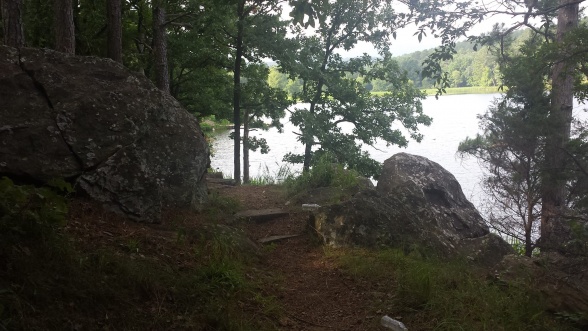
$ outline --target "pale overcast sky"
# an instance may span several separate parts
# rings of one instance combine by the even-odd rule
[[[397,32],[397,38],[391,42],[391,51],[394,56],[399,56],[405,54],[432,48],[439,46],[441,44],[440,39],[428,35],[419,42],[417,38],[414,34],[417,28],[413,27],[404,29]],[[504,22],[506,18],[493,17],[486,20],[476,26],[472,31],[473,34],[479,34],[491,31],[493,24],[500,22]],[[345,53],[345,56],[353,57],[362,55],[364,52],[375,56],[377,53],[371,45],[365,43],[361,43],[357,45],[355,49]],[[512,21],[512,18],[508,17],[507,16],[506,21]]]
[[[397,31],[397,38],[391,42],[391,51],[394,56],[397,56],[436,47],[440,45],[440,40],[429,35],[423,37],[420,43],[414,34],[417,28],[413,26],[403,30]],[[522,17],[513,17],[509,15],[502,15],[488,18],[473,28],[471,34],[479,35],[479,34],[490,31],[495,23],[501,23],[512,24],[522,19]],[[339,52],[346,57],[352,57],[359,56],[365,53],[372,55],[377,55],[377,53],[371,45],[364,43],[360,43],[352,50],[348,52]],[[490,10],[504,10],[502,1],[492,0],[480,0],[480,5]],[[285,19],[289,18],[290,8],[287,4],[284,4],[284,9],[282,14]],[[398,7],[398,10],[402,11],[402,8]],[[401,2],[397,4],[401,7]],[[520,11],[524,12],[524,8]]]

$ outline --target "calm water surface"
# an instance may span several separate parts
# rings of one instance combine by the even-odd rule
[[[423,156],[438,163],[454,175],[460,183],[465,195],[475,204],[479,207],[482,195],[479,182],[482,176],[482,171],[475,159],[471,158],[463,160],[455,155],[460,141],[464,140],[468,136],[472,137],[479,131],[478,126],[477,115],[484,113],[493,100],[499,94],[485,94],[483,95],[446,95],[439,98],[429,97],[423,101],[424,112],[433,118],[432,126],[420,128],[424,138],[420,143],[411,140],[407,148],[401,148],[394,146],[387,147],[383,142],[377,144],[376,149],[366,148],[374,159],[382,162],[396,153],[404,152]],[[265,155],[258,152],[252,152],[250,156],[251,165],[250,170],[251,178],[267,173],[266,166],[270,174],[274,174],[283,163],[282,158],[287,152],[303,153],[304,147],[296,139],[297,128],[292,125],[284,119],[284,133],[280,134],[274,128],[267,132],[254,132],[253,135],[266,138],[270,147],[270,153]],[[230,130],[216,133],[213,147],[214,155],[211,161],[213,169],[218,169],[226,175],[231,175],[233,171],[233,143],[229,138]],[[299,170],[301,165],[292,165],[292,169]]]

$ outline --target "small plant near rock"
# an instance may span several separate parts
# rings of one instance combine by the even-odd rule
[[[299,177],[290,176],[283,182],[289,195],[293,196],[293,195],[313,189],[323,187],[338,187],[342,189],[350,188],[357,185],[359,181],[359,175],[356,171],[344,169],[343,165],[332,162],[335,160],[327,154],[320,157],[309,171],[302,173]]]
[[[512,237],[506,237],[506,239],[505,239],[508,243],[513,248],[517,255],[521,255],[521,256],[525,255],[525,243],[522,241],[517,239],[517,238],[510,236]],[[536,256],[539,252],[539,248],[535,248],[532,254]]]
[[[140,241],[137,239],[132,238],[134,239],[129,239],[125,245],[128,251],[132,253],[139,253],[139,252]]]
[[[13,181],[6,177],[0,178],[0,216],[1,220],[0,227],[3,231],[7,230],[21,233],[39,230],[38,226],[65,225],[65,217],[68,211],[67,201],[59,192],[69,193],[73,192],[71,185],[62,180],[52,180],[48,183],[52,186],[38,187],[30,185],[16,185]]]

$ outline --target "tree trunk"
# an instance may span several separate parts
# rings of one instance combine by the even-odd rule
[[[121,0],[107,0],[107,20],[108,30],[107,53],[108,57],[117,62],[122,63],[122,15]]]
[[[311,159],[312,153],[311,155],[312,148],[312,144],[311,142],[307,142],[305,145],[305,151],[303,165],[303,172],[308,172],[310,169]]]
[[[143,58],[145,51],[145,40],[144,15],[143,15],[145,3],[141,1],[133,5],[137,13],[137,36],[135,45],[140,58]],[[140,74],[145,74],[145,69],[141,66],[137,70]],[[143,64],[142,61],[139,63]]]
[[[165,34],[165,9],[161,0],[153,2],[153,47],[155,67],[155,75],[156,85],[160,90],[169,93],[169,76],[167,56],[167,42]]]
[[[3,24],[4,42],[5,45],[13,47],[25,47],[25,41],[22,18],[23,10],[23,4],[22,0],[1,0],[1,11]]]
[[[243,132],[243,182],[247,184],[250,180],[249,167],[250,167],[249,154],[250,150],[249,149],[249,110],[245,108],[243,118],[243,127],[244,125]]]
[[[241,96],[241,68],[243,53],[244,16],[245,0],[240,0],[238,4],[237,11],[238,20],[237,23],[237,34],[235,46],[234,78],[233,101],[233,111],[234,133],[234,180],[238,185],[241,181],[240,160],[241,136],[240,132],[241,120],[240,102]]]
[[[525,225],[525,256],[532,257],[533,247],[532,234],[533,224],[535,221],[533,213],[533,199],[532,195],[529,191],[527,194],[527,221]]]
[[[54,0],[55,26],[55,50],[65,53],[71,54],[75,54],[75,30],[73,18],[73,7],[72,0]]]
[[[311,123],[306,123],[305,126],[308,134],[310,131],[310,137],[304,137],[308,139],[305,143],[305,151],[303,165],[303,172],[309,172],[312,159],[312,147],[314,144],[314,130]],[[322,76],[319,79],[317,86],[317,90],[313,100],[310,104],[309,110],[310,114],[314,115],[315,111],[316,104],[320,101],[322,91],[324,84],[324,79]],[[329,54],[328,49],[326,55],[320,70],[321,74],[326,70],[326,65]]]
[[[326,70],[328,61],[332,53],[331,44],[334,30],[331,29],[327,38],[326,43],[324,47],[325,52],[323,56],[323,60],[320,69],[320,76],[318,80],[316,89],[315,94],[310,104],[309,111],[312,116],[314,116],[316,104],[321,100],[321,96],[323,87],[325,83],[324,74]],[[303,166],[303,172],[307,172],[310,170],[310,166],[312,159],[312,147],[314,144],[314,128],[312,128],[312,123],[306,123],[307,132],[310,131],[310,137],[304,137],[309,140],[305,142],[305,150]]]
[[[565,228],[563,220],[563,214],[565,210],[565,198],[566,194],[565,185],[566,181],[563,175],[566,161],[565,146],[570,137],[573,103],[573,86],[574,64],[563,57],[554,67],[551,75],[552,89],[551,111],[549,117],[552,129],[546,142],[545,166],[546,170],[542,185],[541,246],[542,250],[555,250],[567,241]],[[562,42],[565,35],[578,25],[578,13],[579,5],[576,0],[560,0],[559,4],[565,6],[558,10],[557,42]]]

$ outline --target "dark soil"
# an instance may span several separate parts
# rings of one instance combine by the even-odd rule
[[[334,257],[329,257],[314,235],[308,232],[306,225],[309,217],[308,212],[302,211],[295,206],[284,206],[287,200],[279,187],[275,186],[220,186],[210,188],[218,191],[221,196],[231,197],[239,201],[243,209],[290,208],[291,215],[262,223],[246,222],[243,227],[252,240],[256,241],[263,238],[277,235],[300,234],[300,236],[274,242],[262,258],[261,267],[276,275],[281,281],[273,287],[280,304],[285,310],[285,315],[279,320],[280,330],[376,330],[380,316],[370,308],[372,288],[366,283],[360,283],[343,273],[338,267]]]

